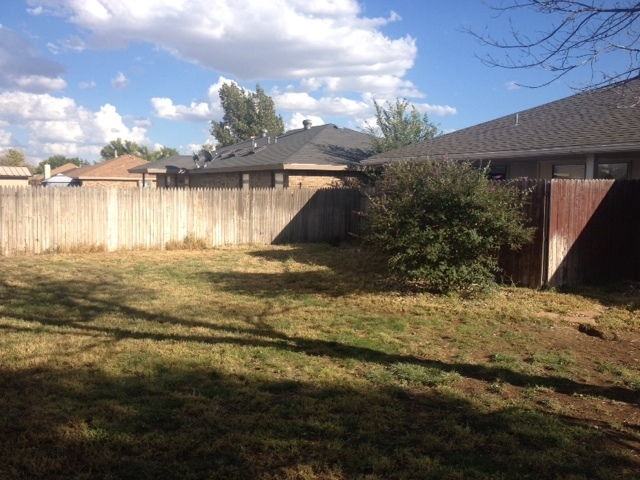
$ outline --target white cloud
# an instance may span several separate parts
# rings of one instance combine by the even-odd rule
[[[426,103],[424,104],[413,104],[421,113],[425,113],[429,116],[436,116],[457,115],[457,109],[453,107],[446,105],[431,105]]]
[[[27,92],[42,93],[56,91],[66,88],[67,84],[61,77],[52,78],[39,75],[32,75],[16,77],[9,75],[8,78],[11,78],[18,90]]]
[[[515,81],[509,81],[511,82],[507,82],[505,85],[508,90],[516,90],[521,88],[521,86]]]
[[[329,116],[360,116],[370,109],[370,105],[366,102],[361,100],[354,100],[344,97],[324,96],[317,99],[304,92],[286,92],[279,94],[275,94],[273,98],[277,109],[293,112],[299,112],[306,115]]]
[[[288,86],[284,92],[276,88],[269,93],[273,100],[277,111],[290,119],[285,125],[287,130],[301,128],[302,120],[307,118],[312,119],[315,125],[325,124],[323,118],[352,117],[355,125],[362,127],[367,119],[374,115],[373,101],[375,97],[379,103],[386,101],[395,101],[391,94],[391,89],[386,90],[390,97],[382,99],[370,93],[362,94],[360,99],[356,99],[334,95],[322,95],[316,98],[306,91],[295,91],[294,86]],[[218,81],[209,87],[204,101],[193,101],[188,105],[177,105],[169,98],[153,97],[151,101],[156,117],[175,121],[206,122],[213,120],[221,120],[224,113],[220,103],[218,92],[221,85],[225,83],[236,83],[221,76]],[[426,103],[414,103],[415,107],[422,113],[426,113],[431,116],[457,115],[456,109],[447,105],[433,105]],[[335,81],[340,83],[340,79],[315,79],[302,87],[313,90],[314,85],[328,85]],[[397,84],[389,79],[382,78],[380,82],[387,80],[392,84]],[[362,84],[367,82],[374,83],[373,79],[365,79]]]
[[[94,81],[91,81],[87,82],[81,82],[78,84],[78,88],[82,89],[86,89],[95,87],[96,86],[96,82]]]
[[[63,40],[60,40],[59,43],[66,49],[71,51],[80,52],[84,51],[86,48],[86,43],[80,38],[76,36],[71,36]]]
[[[60,90],[66,87],[66,82],[59,76],[66,70],[62,65],[40,56],[32,44],[13,30],[3,27],[0,31],[0,90],[15,90],[34,93],[45,93]]]
[[[10,132],[0,129],[0,147],[8,148],[12,146],[13,144],[13,136]]]
[[[130,83],[126,76],[121,72],[119,72],[118,75],[111,80],[111,83],[113,87],[120,90],[126,88],[129,84]]]
[[[41,158],[56,154],[90,157],[95,157],[108,142],[119,137],[125,140],[130,140],[140,143],[147,143],[146,128],[136,125],[129,127],[113,105],[105,104],[96,113],[76,104],[74,100],[66,97],[56,97],[46,94],[35,94],[20,92],[5,92],[0,95],[0,124],[10,125],[12,130],[23,132],[28,139],[29,156]],[[8,139],[6,130],[0,137],[0,142]]]
[[[120,48],[134,41],[144,41],[162,47],[177,57],[193,61],[217,71],[228,72],[241,79],[303,79],[311,77],[381,75],[403,76],[413,65],[417,52],[415,40],[409,36],[393,39],[382,34],[379,27],[400,18],[392,12],[389,18],[368,18],[363,16],[358,0],[334,0],[330,2],[315,2],[307,0],[281,0],[273,3],[260,0],[148,0],[141,2],[114,0],[87,1],[67,0],[48,0],[47,5],[76,25],[92,34],[91,43],[94,47],[109,49]],[[34,6],[42,1],[28,0]]]
[[[309,120],[312,122],[312,126],[319,126],[325,124],[324,120],[320,117],[312,115],[306,115],[299,112],[295,112],[291,117],[285,124],[285,129],[286,131],[303,128],[303,120]]]
[[[161,98],[155,97],[150,99],[156,115],[160,118],[177,121],[204,121],[212,119],[212,110],[210,104],[203,102],[191,102],[190,106],[174,105],[172,100],[168,98]]]
[[[218,91],[223,84],[236,84],[236,82],[221,76],[218,81],[210,86],[208,90],[204,101],[192,101],[189,106],[181,105],[176,105],[170,98],[158,97],[151,98],[151,103],[154,109],[155,115],[160,118],[176,121],[181,121],[198,122],[214,120],[221,120],[224,112],[221,106]]]

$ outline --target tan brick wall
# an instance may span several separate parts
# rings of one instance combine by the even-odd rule
[[[347,185],[350,186],[353,182],[357,181],[357,175],[353,172],[320,173],[299,171],[291,171],[285,179],[285,186],[292,188],[322,188],[339,187]]]
[[[82,187],[110,187],[131,188],[135,188],[140,187],[141,179],[138,181],[106,181],[98,180],[100,181],[86,180],[82,180]]]
[[[240,173],[232,172],[230,173],[218,173],[206,174],[190,175],[190,188],[240,188]],[[164,177],[163,179],[163,183],[157,183],[161,186],[164,186]],[[158,176],[160,182],[160,176]]]

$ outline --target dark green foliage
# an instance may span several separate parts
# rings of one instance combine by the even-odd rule
[[[178,150],[174,148],[162,146],[158,149],[152,152],[146,145],[139,145],[135,142],[127,140],[123,142],[121,138],[117,138],[117,139],[110,141],[109,144],[102,148],[100,153],[102,160],[106,160],[125,155],[131,155],[142,158],[148,161],[155,161],[170,156],[179,154]]]
[[[78,157],[67,157],[64,155],[53,155],[39,163],[36,169],[36,174],[40,174],[44,173],[44,165],[49,164],[52,170],[68,163],[76,164],[79,167],[86,166],[90,165],[89,162]]]
[[[5,152],[0,152],[0,166],[5,166],[24,167],[22,166],[30,167],[23,152],[16,149],[10,148]]]
[[[421,117],[415,106],[409,104],[407,100],[396,99],[395,105],[386,101],[386,108],[373,101],[376,112],[376,125],[371,125],[367,122],[364,131],[370,137],[374,151],[379,154],[433,138],[439,134],[439,125],[430,122],[426,113]]]
[[[368,230],[364,243],[384,256],[391,272],[401,280],[417,283],[437,292],[466,291],[491,285],[498,270],[497,255],[502,245],[514,249],[531,240],[533,229],[527,227],[522,210],[526,194],[513,186],[487,179],[487,169],[479,169],[466,162],[439,161],[388,164],[377,184],[378,194],[372,198],[372,205],[368,215]]]
[[[269,133],[276,134],[284,132],[284,124],[281,116],[276,114],[273,100],[264,91],[258,83],[255,94],[246,90],[234,84],[223,84],[219,92],[222,107],[225,113],[221,122],[212,121],[210,133],[215,137],[220,147],[231,145],[255,136],[259,136],[262,129],[266,129]]]

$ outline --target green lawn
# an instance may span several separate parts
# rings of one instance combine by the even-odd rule
[[[640,477],[640,291],[635,284],[570,293],[503,288],[490,297],[465,299],[399,292],[389,285],[371,258],[354,246],[315,246],[223,248],[210,250],[49,255],[0,259],[0,479],[167,479],[243,478],[250,479],[426,479],[615,479]],[[578,331],[578,324],[592,322],[605,339]]]

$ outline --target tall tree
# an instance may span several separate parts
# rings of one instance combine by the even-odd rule
[[[0,155],[0,166],[11,166],[20,167],[24,166],[32,168],[26,161],[24,153],[17,149],[9,148],[6,152]]]
[[[276,114],[274,102],[259,85],[256,85],[256,92],[250,92],[234,84],[223,84],[219,90],[220,99],[224,114],[222,121],[211,121],[211,128],[210,132],[216,139],[219,146],[224,147],[245,140],[254,136],[259,136],[262,129],[266,129],[269,133],[280,133],[284,131],[284,123],[281,116]]]
[[[44,165],[49,164],[52,170],[68,163],[76,164],[78,167],[90,165],[88,161],[81,159],[77,157],[70,158],[63,155],[53,155],[39,163],[36,169],[36,174],[40,174],[44,173]]]
[[[162,146],[151,153],[150,157],[152,157],[147,160],[153,161],[172,156],[179,155],[179,151],[174,148]]]
[[[496,28],[488,29],[482,33],[466,30],[485,44],[505,54],[496,56],[489,54],[481,59],[486,65],[514,69],[538,68],[551,72],[551,78],[538,85],[527,85],[537,87],[547,85],[577,69],[586,67],[591,69],[591,79],[583,84],[583,89],[602,86],[611,83],[632,78],[640,74],[640,3],[636,0],[584,0],[570,1],[548,0],[503,0],[491,8],[498,13],[495,19],[508,21],[511,32],[508,39],[496,38],[490,33]],[[539,18],[548,28],[534,31],[530,26],[539,24]]]
[[[133,155],[150,161],[154,161],[163,158],[179,154],[178,150],[174,148],[162,146],[154,151],[151,151],[146,145],[139,145],[135,142],[127,140],[123,141],[120,137],[116,139],[111,141],[110,140],[109,144],[102,148],[100,154],[103,161],[124,155]]]
[[[433,138],[439,134],[439,125],[429,122],[427,113],[421,116],[418,110],[405,99],[396,99],[395,105],[386,101],[386,108],[373,100],[376,113],[376,125],[372,125],[367,121],[364,130],[371,138],[373,150],[377,153],[385,152]]]
[[[107,160],[124,155],[132,155],[147,159],[149,159],[150,155],[149,148],[145,146],[141,146],[134,142],[126,139],[123,143],[122,138],[117,138],[101,149],[100,154],[103,160]]]

